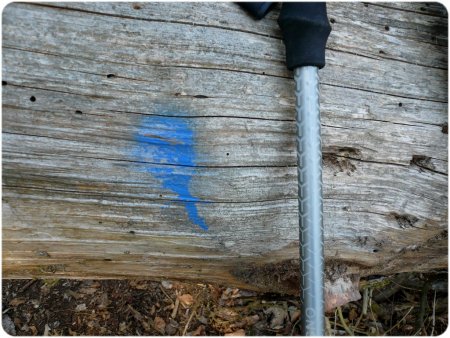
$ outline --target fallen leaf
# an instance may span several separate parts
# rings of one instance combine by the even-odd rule
[[[233,289],[231,297],[234,298],[240,297],[240,293],[239,292],[240,290],[236,288],[237,289]]]
[[[231,329],[231,330],[244,328],[247,324],[245,320],[243,320],[241,321],[235,322],[229,325],[229,329]]]
[[[301,314],[300,310],[294,310],[291,314],[290,312],[291,322],[292,323],[294,323],[299,319]]]
[[[97,300],[98,308],[100,310],[106,309],[111,302],[111,301],[108,300],[108,295],[107,293],[103,293]]]
[[[151,327],[149,323],[150,322],[146,320],[142,320],[141,323],[141,324],[145,331],[149,331]]]
[[[255,314],[255,315],[252,316],[248,316],[244,318],[244,319],[248,326],[249,324],[250,326],[255,324],[256,323],[260,320],[259,316]]]
[[[23,298],[15,298],[13,299],[9,302],[10,307],[11,306],[17,306],[22,304],[26,302],[27,301]]]
[[[352,321],[357,318],[358,318],[358,316],[357,311],[353,308],[352,308],[349,313],[348,316],[349,320]]]
[[[245,331],[244,329],[240,329],[234,332],[225,334],[224,336],[245,336]]]
[[[99,309],[97,312],[100,317],[104,320],[106,321],[107,320],[111,317],[111,314],[105,309]],[[95,312],[95,310],[92,310],[92,314],[96,313]]]
[[[156,316],[154,320],[154,329],[161,333],[162,334],[164,334],[165,330],[166,324],[163,318]]]
[[[20,318],[16,317],[13,319],[13,321],[16,327],[18,327],[22,325],[22,320],[21,322]],[[29,318],[31,318],[30,316]]]
[[[70,336],[78,336],[78,334],[75,330],[74,332],[69,326],[68,331]]]
[[[215,314],[219,317],[225,320],[230,321],[234,319],[238,316],[238,313],[230,309],[226,308],[219,308],[216,312]]]
[[[205,336],[205,326],[203,325],[199,325],[197,329],[189,333],[190,336]]]
[[[119,326],[119,333],[124,334],[127,330],[127,323],[124,321],[120,323]]]
[[[144,281],[131,281],[129,285],[133,288],[139,290],[147,290],[148,288],[148,284]]]
[[[78,299],[83,298],[84,298],[84,295],[81,294],[73,291],[71,290],[67,290],[66,294],[69,296],[70,296],[78,300]]]
[[[33,325],[31,326],[29,326],[29,328],[32,332],[32,334],[33,336],[37,334],[37,328]]]
[[[218,301],[220,299],[221,295],[221,290],[217,287],[213,285],[209,284],[208,283],[209,290],[210,288],[211,296],[214,300],[214,301]]]
[[[83,288],[79,290],[80,293],[85,294],[91,295],[95,293],[97,290],[97,288],[91,287],[86,287],[88,288]]]
[[[187,307],[193,304],[194,299],[193,299],[192,295],[188,294],[185,294],[177,297],[179,298],[181,304],[185,307]]]
[[[227,297],[232,293],[233,289],[229,287],[223,292],[222,297],[225,297],[223,298]]]
[[[154,305],[153,304],[150,310],[150,315],[154,316],[153,315],[155,314],[156,310],[156,309]]]

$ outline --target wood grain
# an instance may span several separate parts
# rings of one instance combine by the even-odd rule
[[[298,254],[298,228],[293,80],[284,65],[284,49],[276,21],[278,6],[263,20],[255,22],[234,3],[101,3],[11,3],[3,11],[3,133],[3,272],[5,277],[60,276],[79,278],[109,278],[128,277],[201,279],[269,291],[296,292],[296,284],[282,274],[291,276]],[[327,65],[321,72],[321,101],[324,162],[324,218],[327,267],[344,266],[349,272],[364,275],[444,268],[447,264],[447,186],[448,182],[447,89],[447,17],[444,9],[434,4],[330,3],[328,9],[333,28],[327,51]],[[192,130],[195,165],[185,166],[177,160],[162,162],[154,151],[137,157],[141,145],[135,140],[145,122],[162,120],[168,124],[181,122]],[[159,176],[148,172],[169,171],[173,178],[189,180],[189,192],[199,200],[193,201],[165,187]],[[189,217],[187,206],[194,204],[210,229],[202,231]]]

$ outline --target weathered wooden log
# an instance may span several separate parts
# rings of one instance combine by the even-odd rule
[[[298,232],[293,81],[284,64],[284,49],[276,22],[278,7],[263,20],[256,23],[234,3],[11,3],[3,11],[3,276],[13,278],[56,276],[80,278],[173,278],[205,280],[267,291],[297,292]],[[324,213],[326,258],[329,282],[344,274],[364,275],[426,270],[447,267],[447,67],[447,13],[440,4],[398,3],[330,3],[327,8],[333,28],[327,50],[327,66],[321,72],[321,99],[324,164]]]

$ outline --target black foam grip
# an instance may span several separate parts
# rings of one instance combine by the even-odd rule
[[[272,4],[272,2],[238,2],[239,5],[251,14],[254,18],[258,19],[262,19],[268,12]]]
[[[325,65],[325,48],[328,37],[331,31],[331,27],[327,18],[326,3],[322,2],[303,2],[299,3],[289,2],[284,2],[277,22],[281,28],[286,49],[286,62],[288,69],[292,70],[298,67],[307,66],[315,66],[322,69]]]

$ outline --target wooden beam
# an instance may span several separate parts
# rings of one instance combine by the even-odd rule
[[[277,8],[264,20],[255,22],[234,3],[12,3],[5,8],[3,18],[3,277],[18,278],[48,276],[83,278],[124,278],[129,277],[198,279],[269,291],[297,292],[298,234],[293,81],[284,64],[284,49],[276,22]],[[325,244],[328,280],[333,280],[333,272],[361,275],[427,270],[447,267],[447,186],[448,182],[447,89],[447,18],[439,6],[393,4],[329,3],[329,14],[333,27],[327,51],[327,65],[321,72],[321,99],[324,164],[324,200]]]

